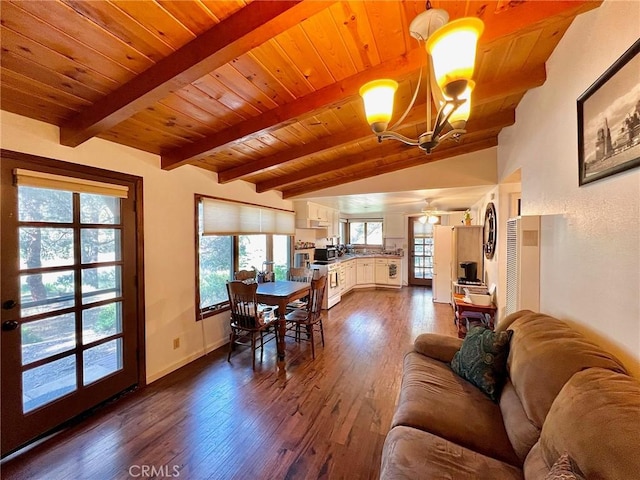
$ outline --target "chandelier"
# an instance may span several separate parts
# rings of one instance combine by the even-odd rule
[[[404,119],[415,103],[420,88],[424,67],[420,71],[418,83],[408,108],[397,122],[388,130],[388,125],[392,117],[394,96],[399,84],[395,81],[390,79],[374,80],[363,85],[359,92],[364,101],[366,118],[378,140],[392,138],[412,146],[417,146],[428,154],[442,141],[451,138],[457,140],[465,133],[466,122],[470,114],[471,96],[475,84],[471,79],[474,69],[477,41],[484,28],[483,21],[474,17],[467,17],[448,22],[449,18],[448,13],[441,9],[433,9],[428,0],[426,10],[414,18],[410,25],[410,35],[420,42],[425,42],[425,47],[431,59],[426,81],[427,107],[427,127],[431,126],[431,96],[438,109],[433,129],[422,134],[416,139],[412,139],[393,131]]]

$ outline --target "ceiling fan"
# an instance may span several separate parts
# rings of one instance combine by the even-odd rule
[[[429,199],[425,199],[426,206],[421,210],[422,216],[418,220],[423,224],[427,223],[434,224],[439,223],[441,215],[446,215],[452,213],[465,211],[464,209],[444,210],[440,210],[435,207]]]

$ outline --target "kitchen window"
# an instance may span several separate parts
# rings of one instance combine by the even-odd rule
[[[382,234],[383,228],[383,222],[380,220],[368,220],[364,221],[358,220],[350,220],[348,224],[349,228],[349,243],[353,245],[374,246],[382,246],[383,242],[383,238]]]
[[[196,194],[196,217],[198,228],[196,239],[196,261],[197,269],[196,302],[198,306],[197,320],[216,314],[228,307],[228,296],[225,283],[233,279],[234,272],[243,269],[270,270],[274,272],[276,280],[285,280],[292,253],[292,234],[276,232],[293,232],[294,225],[292,211],[290,222],[285,214],[290,212],[208,197]],[[246,233],[261,229],[270,231],[270,233]]]

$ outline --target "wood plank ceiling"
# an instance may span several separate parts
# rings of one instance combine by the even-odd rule
[[[443,142],[429,155],[389,139],[380,145],[366,124],[358,88],[370,79],[390,77],[400,82],[395,113],[405,110],[427,54],[408,33],[408,25],[425,7],[424,1],[220,1],[214,0],[168,1],[1,0],[1,109],[61,126],[61,143],[74,147],[95,136],[161,155],[162,169],[172,169],[189,164],[218,173],[219,183],[241,179],[256,184],[256,191],[280,190],[286,199],[349,182],[495,146],[501,129],[514,123],[516,107],[526,91],[545,82],[545,62],[576,15],[597,7],[602,1],[432,1],[434,7],[447,9],[451,19],[475,15],[486,23],[476,59],[476,87],[467,133],[459,143]],[[398,132],[414,138],[426,130],[426,100],[422,94]]]

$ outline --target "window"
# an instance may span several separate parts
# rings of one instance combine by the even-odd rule
[[[382,239],[382,228],[383,224],[382,221],[349,221],[349,243],[356,245],[364,245],[381,246],[383,242]]]
[[[210,316],[228,307],[227,281],[232,280],[234,272],[243,269],[269,270],[274,272],[276,280],[284,280],[291,263],[292,247],[292,234],[280,234],[276,232],[289,230],[293,233],[293,222],[284,216],[287,212],[235,202],[213,200],[209,197],[196,195],[196,206],[198,230],[196,252],[198,269],[197,286],[198,320]],[[248,233],[252,230],[267,230],[274,233]],[[229,221],[224,220],[225,215],[229,216]],[[222,232],[217,234],[211,232]]]

